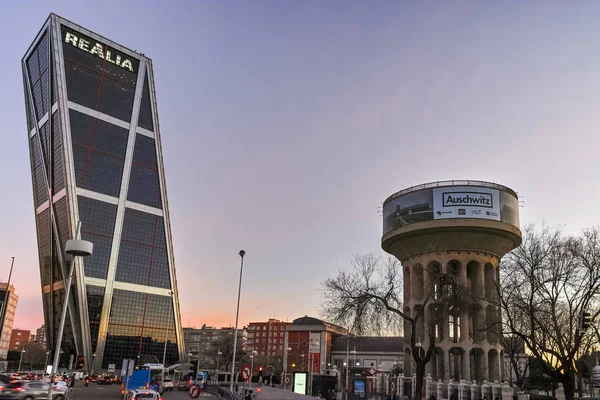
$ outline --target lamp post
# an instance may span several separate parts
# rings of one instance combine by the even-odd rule
[[[68,306],[68,302],[70,297],[71,285],[74,272],[75,262],[75,257],[84,257],[92,255],[93,249],[93,244],[88,241],[80,239],[81,225],[81,221],[78,221],[75,239],[67,240],[65,247],[65,252],[73,257],[65,285],[65,294],[60,323],[56,341],[56,347],[54,355],[54,359],[52,367],[51,376],[47,399],[53,399],[53,385],[56,372],[57,372],[59,360],[61,352],[61,347]]]
[[[166,357],[168,338],[170,325],[168,321],[165,330],[165,340],[163,352],[162,370],[161,377],[161,387],[164,387],[164,376]],[[168,295],[169,293],[170,307],[169,315],[173,315],[173,309],[172,311],[173,305],[173,291],[169,290]]]
[[[345,368],[346,366],[345,377],[345,399],[347,400],[349,396],[349,355],[350,353],[349,348],[349,344],[351,336],[351,334],[347,334],[346,337],[347,346],[346,347],[346,360],[344,363]],[[354,355],[354,359],[356,354],[355,346],[352,352]]]
[[[46,351],[46,358],[45,363],[44,376],[47,372],[48,362],[49,354],[50,356],[50,351]]]
[[[92,359],[91,374],[95,373],[94,372],[95,362],[96,357],[96,353],[93,353],[92,355]]]
[[[220,348],[218,348],[216,362],[216,377],[217,384],[218,386],[219,378],[219,360],[222,353]]]
[[[241,291],[243,271],[243,263],[245,254],[246,254],[244,250],[240,250],[238,254],[240,255],[241,259],[240,273],[237,302],[236,319],[234,335],[234,343],[232,361],[231,373],[230,388],[230,392],[233,392],[233,381],[235,369],[235,361],[237,346],[237,332],[239,316],[239,310]]]
[[[255,356],[259,353],[255,350],[253,350],[251,356],[250,355],[251,361],[251,368],[250,385],[250,389],[252,389],[252,379],[254,370],[253,369],[254,360]]]
[[[21,355],[19,363],[18,371],[20,372],[21,370],[21,366],[24,353],[25,355],[26,350],[24,349],[21,350]]]

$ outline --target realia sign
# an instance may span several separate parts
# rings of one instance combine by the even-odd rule
[[[92,42],[81,37],[76,36],[75,34],[67,31],[65,34],[64,42],[76,47],[93,55],[95,55],[111,63],[128,70],[134,72],[133,64],[129,59],[106,46],[96,42]]]
[[[464,187],[456,186],[452,187],[438,188],[433,190],[433,209],[434,219],[463,218],[467,218],[488,219],[500,221],[499,193],[498,190],[479,187]]]

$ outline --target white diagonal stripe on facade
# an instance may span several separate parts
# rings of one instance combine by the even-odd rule
[[[170,217],[168,206],[168,199],[166,187],[166,180],[164,172],[164,167],[160,129],[156,100],[156,95],[152,65],[152,61],[148,60],[149,67],[148,70],[149,87],[154,127],[159,179],[163,212],[163,219],[167,249],[171,288],[174,294],[172,298],[172,308],[174,315],[176,340],[178,346],[180,359],[185,359],[185,353],[181,323],[179,298],[173,247],[171,231]]]
[[[85,284],[88,285],[101,287],[105,287],[106,285],[106,280],[104,279],[89,277],[85,277]]]
[[[107,281],[99,330],[96,351],[97,356],[95,360],[95,365],[102,365],[110,315],[112,300],[114,283],[118,261],[121,238],[125,212],[125,207],[127,196],[135,146],[136,130],[143,89],[143,82],[145,74],[146,64],[145,60],[140,60],[140,64],[137,79],[131,119],[129,126],[129,134],[124,164],[114,231],[107,275]]]
[[[148,206],[141,204],[129,201],[126,201],[125,205],[127,209],[128,208],[133,209],[162,217],[163,215],[163,210],[153,207]]]
[[[82,113],[100,120],[107,122],[125,129],[129,129],[130,125],[129,123],[113,117],[98,111],[89,108],[70,101],[68,101],[68,108]]]
[[[103,194],[89,190],[81,188],[77,187],[79,188],[76,188],[76,194],[79,196],[101,201],[112,204],[117,205],[119,199],[115,197]]]
[[[170,296],[169,292],[170,289],[159,288],[150,286],[134,284],[123,282],[115,281],[113,287],[115,289],[131,291],[142,293],[152,294],[164,296]]]
[[[137,133],[151,138],[155,138],[155,136],[153,132],[149,130],[142,128],[138,126],[137,129]]]

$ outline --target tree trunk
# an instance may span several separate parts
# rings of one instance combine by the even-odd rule
[[[561,381],[561,382],[563,386],[565,397],[566,400],[574,400],[575,396],[575,383],[574,376],[565,375]]]
[[[425,363],[422,362],[418,362],[416,366],[416,375],[415,392],[413,395],[413,400],[420,400],[422,399],[424,394],[423,387],[425,371]]]

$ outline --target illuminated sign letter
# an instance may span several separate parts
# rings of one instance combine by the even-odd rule
[[[121,67],[126,68],[132,72],[133,72],[133,67],[131,61],[127,59],[126,59],[122,62]]]
[[[103,46],[98,43],[96,43],[94,47],[90,50],[90,54],[95,54],[99,56],[97,57],[103,58]]]
[[[111,59],[111,53],[108,49],[106,52],[105,60],[110,62],[114,64],[115,62],[115,61]]]
[[[80,38],[78,47],[83,50],[88,51],[89,51],[89,45],[90,43],[86,40],[82,38]]]
[[[65,38],[65,42],[67,43],[71,42],[74,46],[77,46],[77,40],[78,40],[77,36],[76,36],[69,32],[67,32]]]

